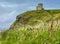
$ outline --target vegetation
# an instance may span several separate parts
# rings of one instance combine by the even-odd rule
[[[49,34],[49,29],[43,29],[45,30],[41,29],[36,30],[38,29],[28,30],[22,29],[24,30],[12,30],[6,31],[2,33],[2,44],[60,44],[60,29],[58,29],[53,32],[53,36],[52,39],[50,39]]]
[[[16,28],[15,29],[17,28],[24,27],[24,25],[27,26],[28,25],[33,26],[39,24],[40,24],[41,21],[45,22],[44,23],[48,22],[49,23],[54,17],[55,19],[55,17],[60,15],[60,10],[34,10],[32,11],[28,11],[24,13],[19,15],[16,17],[16,21],[12,24],[10,28],[14,28],[12,29]],[[60,17],[59,17],[54,20],[56,20],[60,19]]]
[[[16,21],[10,26],[9,30],[7,30],[3,32],[2,33],[1,43],[4,44],[60,44],[60,10],[34,10],[32,11],[28,11],[24,13],[19,15],[16,17]]]
[[[1,33],[3,32],[0,32],[0,44],[1,44],[1,38],[2,34]]]

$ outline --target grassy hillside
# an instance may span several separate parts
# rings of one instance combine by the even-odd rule
[[[16,21],[10,26],[9,30],[7,30],[3,32],[2,33],[1,43],[4,44],[60,44],[60,10],[35,10],[31,11],[28,11],[21,14],[16,17]],[[51,39],[49,34],[51,33],[50,32],[50,28],[49,23],[50,23],[52,19],[54,19],[53,28],[53,34],[52,32],[53,35]],[[57,18],[57,16],[58,16],[58,17]]]
[[[44,28],[46,29],[42,30],[44,29],[40,29],[36,30],[38,29],[34,30],[24,30],[26,29],[20,30],[12,30],[6,31],[2,33],[2,37],[1,40],[2,44],[60,44],[60,29],[58,29],[53,32],[53,36],[51,40],[49,36],[49,29]]]
[[[2,34],[1,33],[3,32],[0,32],[0,44],[1,44],[1,38]]]
[[[15,29],[13,28],[17,29],[15,28],[21,28],[25,26],[25,27],[30,26],[34,26],[41,23],[41,21],[44,23],[49,23],[49,22],[52,18],[57,16],[60,15],[60,10],[34,10],[32,11],[28,11],[19,15],[16,17],[16,21],[12,24],[10,28],[13,29],[11,28]],[[60,19],[60,17],[56,19],[56,20]]]

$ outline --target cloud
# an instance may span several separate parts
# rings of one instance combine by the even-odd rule
[[[7,2],[0,2],[0,7],[11,7],[9,8],[14,7],[18,7],[19,5],[18,4],[14,4]]]
[[[16,11],[12,11],[8,13],[4,13],[4,14],[0,16],[0,28],[1,26],[0,30],[9,28],[12,23],[13,23],[15,19],[18,14],[18,11],[14,10]]]
[[[1,15],[0,16],[0,26],[2,29],[6,29],[10,27],[10,26],[15,20],[17,15],[21,13],[22,13],[22,12],[14,10],[15,11],[7,12],[9,13],[5,13]]]
[[[17,3],[5,2],[0,2],[0,7],[7,8],[7,7],[10,8],[14,8],[18,7],[29,6],[27,3],[21,3],[17,4]]]
[[[0,22],[5,22],[9,20],[10,18],[14,17],[14,14],[18,11],[11,11],[13,12],[5,13],[4,14],[0,16]],[[2,19],[3,19],[3,20],[2,21]]]

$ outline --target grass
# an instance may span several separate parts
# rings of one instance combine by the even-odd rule
[[[49,34],[49,29],[38,29],[28,30],[22,29],[24,30],[11,30],[5,31],[2,33],[2,37],[1,40],[2,44],[60,44],[60,29],[58,29],[53,32],[53,36],[52,39],[50,39]]]
[[[60,27],[58,28],[57,25],[60,24],[60,22],[57,22],[58,19],[60,21],[60,17],[56,18],[56,16],[60,16],[60,10],[40,10],[40,11],[39,10],[28,11],[22,14],[18,15],[16,18],[16,21],[10,26],[9,30],[6,30],[6,31],[2,32],[2,34],[1,34],[1,44],[60,44]],[[49,24],[48,22],[50,22],[53,18],[56,18],[55,22],[56,21],[56,23],[53,24],[53,33],[52,34],[54,35],[52,37],[51,39],[49,34],[50,34],[50,29],[49,26],[46,27],[46,25],[43,26],[43,24],[46,24],[47,23]],[[36,26],[39,26],[39,28],[38,29],[32,26],[35,26],[36,25]],[[28,25],[29,25],[34,28],[33,29],[29,28]],[[44,21],[42,23],[44,23],[42,24],[41,27],[39,26],[41,24],[41,21]],[[25,28],[26,25],[28,27],[28,29],[22,29]],[[39,25],[37,25],[38,23]],[[42,28],[41,28],[42,27]]]
[[[41,22],[39,21],[48,22],[52,20],[52,18],[53,18],[57,16],[60,16],[59,12],[60,14],[60,10],[31,10],[33,11],[28,11],[18,15],[16,18],[16,21],[9,27],[13,29],[13,28],[17,28],[18,25],[18,28],[23,27],[23,25],[32,25],[33,26],[39,23]],[[60,17],[56,18],[57,21],[59,19],[60,21]]]

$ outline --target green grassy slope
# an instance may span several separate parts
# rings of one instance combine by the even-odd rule
[[[48,27],[48,25],[47,26],[44,24],[44,26],[43,25],[41,25],[42,26],[42,28],[32,28],[32,29],[30,28],[30,29],[28,29],[29,28],[28,25],[32,26],[32,27],[36,25],[37,27],[41,27],[39,26],[40,24],[43,24],[41,23],[41,20],[42,22],[47,23],[52,20],[52,18],[56,17],[56,16],[60,16],[60,10],[41,10],[39,11],[39,10],[28,11],[19,15],[16,17],[16,21],[11,25],[9,30],[7,30],[2,33],[2,38],[1,38],[1,42],[2,44],[60,44],[60,27],[57,27],[57,25],[56,26],[54,21],[54,27],[53,27],[53,36],[52,36],[52,39],[50,39],[49,34],[50,33],[50,27]],[[60,17],[57,18],[57,19],[54,20],[60,20]],[[25,28],[27,26],[28,28],[27,29]],[[24,27],[23,29],[20,28]],[[38,25],[37,24],[38,24]]]
[[[2,39],[1,37],[2,41],[1,39],[2,44],[60,44],[60,29],[57,29],[57,30],[53,32],[53,36],[51,40],[49,37],[49,29],[44,30],[40,29],[36,30],[28,30],[22,29],[24,30],[12,30],[6,31],[2,33]]]
[[[17,28],[24,27],[25,24],[25,26],[28,25],[32,25],[33,26],[39,23],[40,23],[40,21],[46,22],[50,20],[54,17],[58,15],[60,15],[60,10],[34,10],[32,11],[28,11],[19,15],[16,17],[16,21],[12,24],[10,28],[15,28],[16,29]],[[60,19],[59,17],[58,19]]]
[[[3,32],[0,32],[0,44],[1,44],[1,38],[2,34],[1,33]]]

